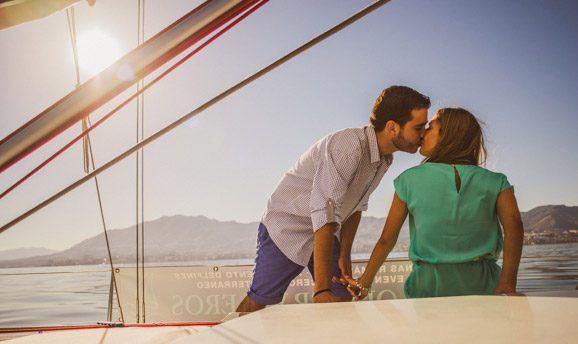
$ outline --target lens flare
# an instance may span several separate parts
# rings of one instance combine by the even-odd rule
[[[113,37],[98,29],[93,29],[79,36],[77,44],[79,64],[82,71],[88,74],[88,77],[92,77],[116,61],[120,56],[120,49],[118,43]]]

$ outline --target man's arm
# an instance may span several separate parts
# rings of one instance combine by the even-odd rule
[[[314,238],[314,265],[315,287],[315,292],[330,288],[331,284],[331,280],[330,277],[333,247],[333,238],[336,226],[334,223],[329,223],[316,230]],[[320,293],[314,297],[314,303],[337,302],[341,300],[331,292],[329,291]]]
[[[314,234],[314,250],[313,254],[314,262],[315,292],[329,288],[331,284],[330,275],[332,262],[334,234],[343,224],[341,211],[341,207],[350,184],[355,175],[362,157],[362,150],[358,140],[353,133],[344,131],[331,137],[319,155],[319,159],[315,164],[315,171],[311,190],[310,203],[311,216]],[[340,300],[331,291],[325,291],[314,297],[314,302],[335,302]]]
[[[352,272],[351,267],[351,251],[353,243],[361,218],[362,211],[358,211],[353,214],[342,224],[340,240],[341,247],[339,259],[339,268],[342,276],[346,275],[351,276]]]

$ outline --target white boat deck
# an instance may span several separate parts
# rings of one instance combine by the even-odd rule
[[[136,327],[118,327],[102,329],[67,330],[47,332],[38,334],[27,335],[4,342],[2,343],[44,343],[48,344],[55,343],[96,343],[153,343],[157,344],[172,343],[181,338],[198,333],[209,328],[208,326],[195,326],[177,327],[171,326],[169,327],[152,327],[148,328]]]
[[[393,300],[345,303],[278,305],[211,327],[116,328],[54,332],[34,335],[13,339],[10,343],[174,343],[182,344],[199,343],[384,343],[578,343],[578,297],[542,297],[466,296],[440,298]]]
[[[176,341],[177,344],[201,343],[394,343],[578,343],[578,298],[537,297],[471,296],[456,297],[325,304],[283,305],[272,307],[222,324]]]

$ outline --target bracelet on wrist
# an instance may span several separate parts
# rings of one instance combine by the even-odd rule
[[[367,287],[362,284],[359,280],[359,278],[356,278],[355,280],[356,288],[357,286],[360,290],[366,292],[364,293],[369,293],[370,289],[370,287]]]
[[[314,297],[315,297],[320,294],[326,292],[331,291],[331,289],[329,288],[325,288],[327,289],[322,289],[315,292],[313,296]]]

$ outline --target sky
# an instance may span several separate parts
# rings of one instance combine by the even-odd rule
[[[267,200],[282,176],[308,147],[328,133],[347,127],[367,126],[372,105],[383,88],[398,84],[410,86],[431,98],[430,119],[440,107],[462,106],[483,120],[489,154],[486,168],[505,173],[513,184],[521,211],[548,204],[578,205],[578,171],[576,110],[578,106],[578,21],[578,5],[573,1],[441,1],[395,0],[241,90],[145,148],[144,220],[173,215],[201,215],[224,221],[252,222],[260,219]],[[368,5],[370,1],[306,0],[272,0],[145,93],[145,136],[152,134],[234,84]],[[0,139],[75,89],[74,65],[65,11],[35,21],[0,31]],[[88,182],[0,235],[0,250],[33,246],[62,250],[103,231],[94,182]],[[81,146],[75,146],[0,201],[0,225],[7,222],[84,176]],[[84,1],[75,6],[78,39],[93,31],[104,33],[117,44],[119,57],[137,45],[137,1],[97,1],[91,8]],[[105,218],[108,229],[132,227],[136,221],[135,160],[132,156],[99,176]],[[134,145],[136,104],[132,103],[91,134],[97,167]],[[198,5],[201,1],[145,1],[145,37],[150,37]],[[393,194],[392,180],[404,170],[420,163],[422,156],[397,152],[394,163],[371,198],[367,216],[386,217]],[[81,131],[78,124],[0,175],[0,188],[2,192]],[[128,95],[127,91],[90,116],[93,122]],[[82,82],[90,76],[89,69],[81,70]]]

